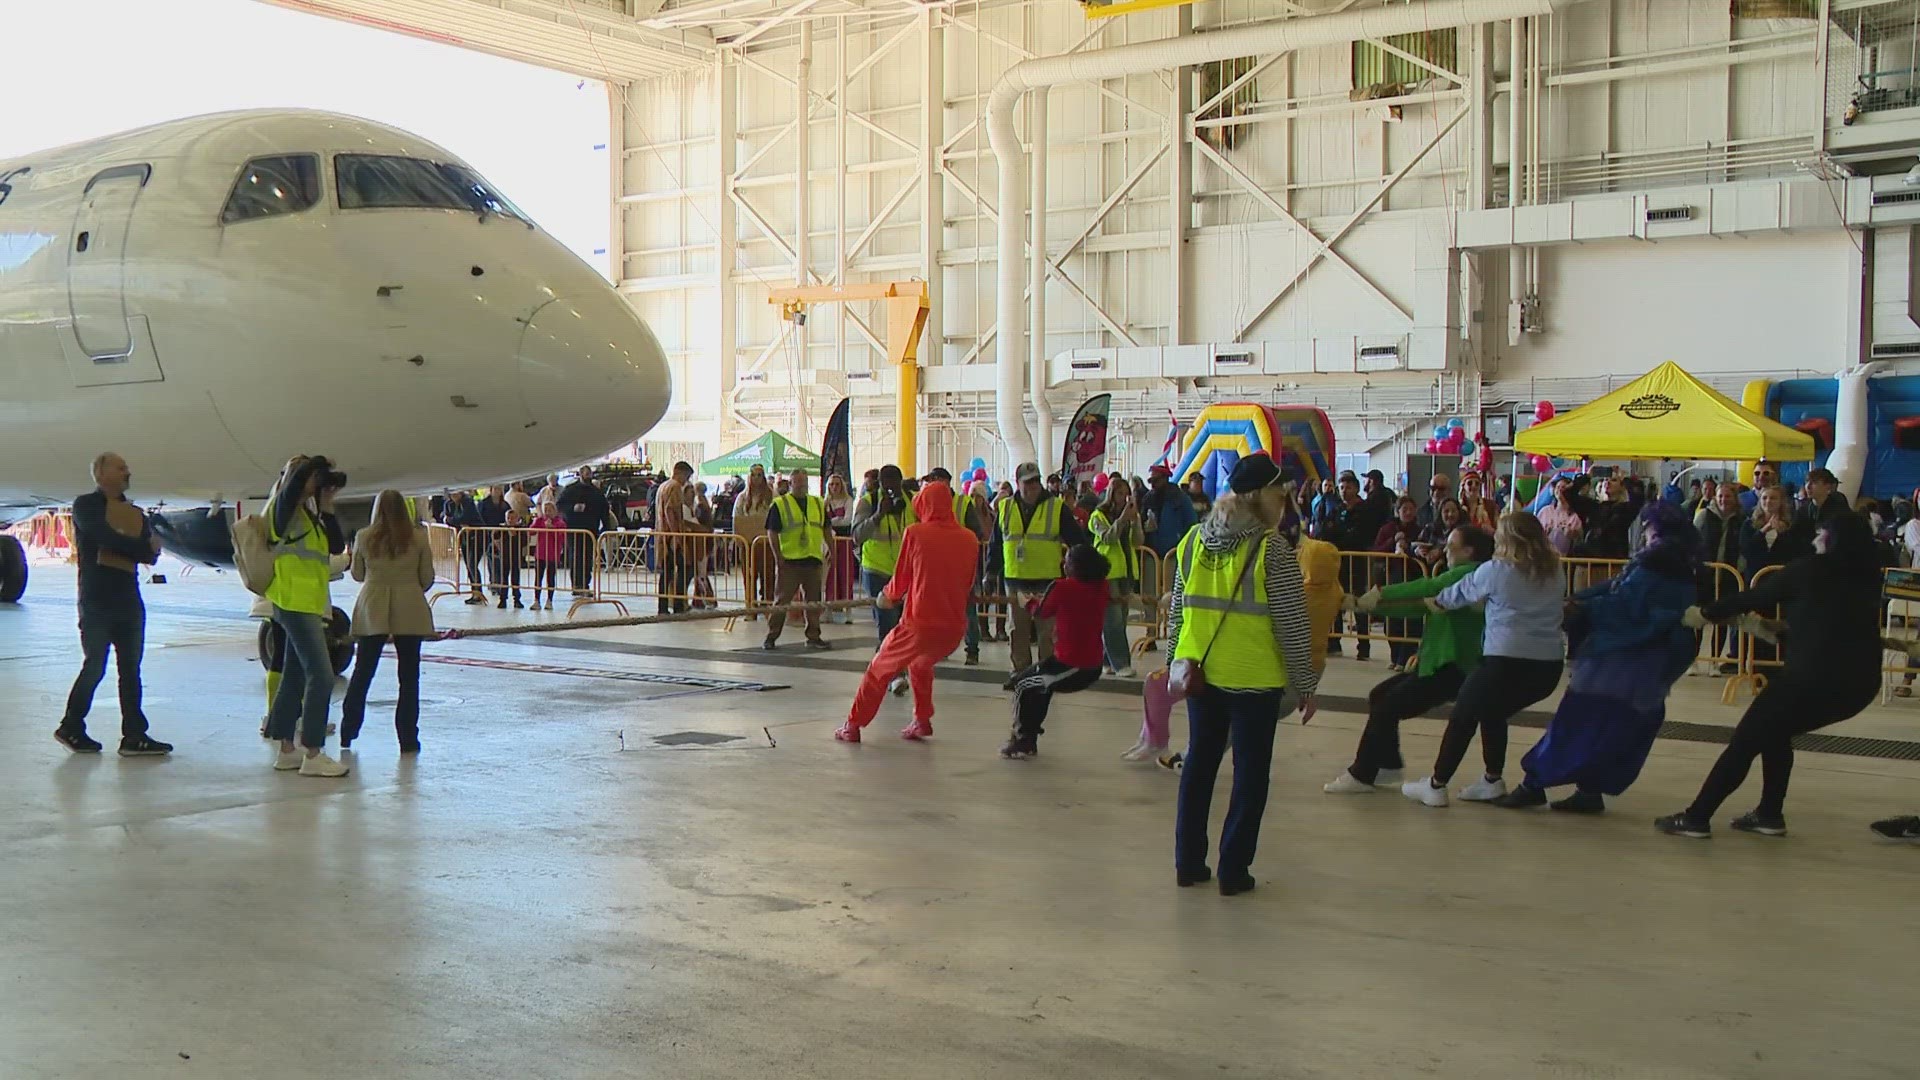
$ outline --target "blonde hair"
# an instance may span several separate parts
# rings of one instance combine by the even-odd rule
[[[359,542],[364,545],[371,555],[384,558],[398,558],[411,550],[416,530],[404,497],[398,490],[388,489],[381,492],[375,501],[372,524],[360,534]]]
[[[1524,511],[1514,511],[1502,515],[1497,522],[1493,559],[1512,565],[1528,577],[1543,578],[1556,573],[1559,568],[1559,556],[1549,542],[1543,527],[1534,514]]]

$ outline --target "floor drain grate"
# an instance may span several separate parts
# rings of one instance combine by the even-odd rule
[[[686,745],[705,746],[716,745],[741,740],[743,736],[694,731],[682,731],[653,737],[653,741],[657,744],[667,746],[682,746]]]

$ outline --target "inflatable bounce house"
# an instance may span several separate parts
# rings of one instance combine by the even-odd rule
[[[1335,443],[1330,421],[1320,409],[1288,406],[1272,407],[1243,403],[1211,404],[1201,412],[1173,457],[1172,469],[1175,483],[1198,471],[1211,498],[1226,490],[1229,475],[1241,456],[1266,451],[1280,467],[1284,476],[1301,486],[1314,485],[1334,473]]]
[[[1910,494],[1920,483],[1920,376],[1889,376],[1861,379],[1865,392],[1865,444],[1858,455],[1864,465],[1857,493],[1883,499]],[[1854,425],[1841,423],[1843,380],[1814,378],[1775,382],[1753,381],[1744,390],[1742,405],[1814,437],[1817,457],[1811,462],[1787,462],[1780,464],[1781,480],[1794,488],[1801,486],[1809,469],[1818,466],[1842,470],[1832,459],[1837,443]],[[1742,479],[1751,479],[1749,466],[1742,468]]]

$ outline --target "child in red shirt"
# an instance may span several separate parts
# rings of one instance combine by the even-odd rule
[[[1053,654],[1009,679],[1009,688],[1015,692],[1013,734],[1000,751],[1003,758],[1020,759],[1037,755],[1037,740],[1054,694],[1075,692],[1095,685],[1102,672],[1104,656],[1103,631],[1108,594],[1109,562],[1091,546],[1082,544],[1069,549],[1062,562],[1065,576],[1055,581],[1032,609],[1035,618],[1054,621]]]

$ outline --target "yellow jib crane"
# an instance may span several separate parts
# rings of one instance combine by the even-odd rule
[[[769,302],[780,306],[783,319],[801,322],[809,305],[877,300],[886,302],[886,341],[889,358],[898,371],[897,451],[895,462],[906,476],[916,476],[915,456],[917,405],[917,352],[931,303],[925,281],[913,280],[897,282],[788,287],[771,290]]]

